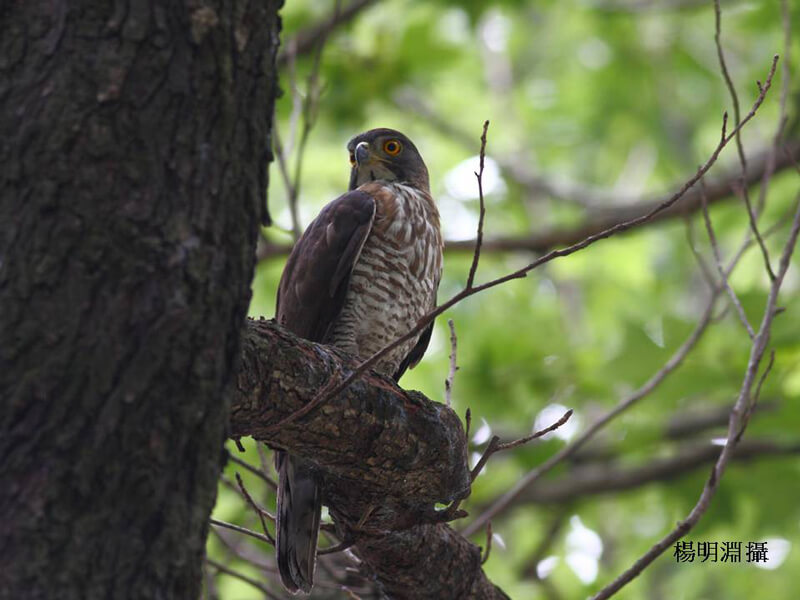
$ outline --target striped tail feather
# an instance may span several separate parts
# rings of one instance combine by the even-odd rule
[[[312,590],[321,511],[321,490],[314,471],[300,459],[279,451],[275,456],[279,474],[277,504],[276,545],[278,567],[283,585],[292,593],[302,592],[308,594]]]

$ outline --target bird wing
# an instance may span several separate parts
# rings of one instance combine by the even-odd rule
[[[398,381],[408,368],[413,369],[420,361],[424,355],[429,344],[433,330],[433,321],[429,326],[422,332],[416,344],[411,350],[407,356],[403,359],[393,377],[395,381]]]
[[[286,264],[278,289],[276,315],[279,323],[300,337],[313,341],[325,342],[330,329],[343,307],[351,273],[372,227],[376,209],[375,201],[371,195],[356,189],[341,196],[327,205],[308,227],[294,247]]]

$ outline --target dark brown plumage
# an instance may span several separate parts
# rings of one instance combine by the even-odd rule
[[[327,205],[304,232],[287,261],[278,290],[277,320],[300,337],[335,346],[364,360],[413,328],[421,317],[435,307],[442,262],[442,244],[438,212],[430,194],[427,168],[413,143],[405,135],[390,129],[374,129],[354,137],[347,145],[351,161],[350,191]],[[283,583],[291,591],[311,591],[322,500],[313,466],[297,457],[278,452],[279,479],[277,541],[278,564]],[[430,339],[432,325],[418,337],[397,348],[377,363],[376,370],[397,379],[422,358]]]

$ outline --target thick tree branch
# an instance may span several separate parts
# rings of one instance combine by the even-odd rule
[[[579,468],[567,476],[551,481],[539,481],[528,487],[517,499],[517,503],[560,504],[591,495],[638,488],[649,483],[672,480],[716,461],[720,452],[720,447],[708,444],[684,449],[676,455],[666,458],[658,458],[639,466],[627,468],[592,465]],[[787,443],[778,443],[766,440],[745,440],[738,445],[733,456],[736,462],[764,457],[775,457],[785,455],[797,455],[800,451],[800,442]]]
[[[670,419],[665,429],[665,437],[672,439],[681,439],[694,436],[709,429],[726,425],[728,421],[730,412],[730,406],[721,406],[706,407],[700,410],[679,413]],[[754,412],[772,412],[780,408],[780,403],[774,400],[762,401],[755,408]]]
[[[248,321],[243,342],[242,366],[238,379],[238,390],[232,402],[230,424],[232,437],[249,436],[307,459],[330,474],[379,496],[391,496],[415,502],[447,502],[469,491],[469,477],[464,432],[458,417],[452,410],[419,394],[401,389],[389,378],[370,372],[321,409],[277,429],[273,426],[302,406],[330,381],[346,376],[355,365],[346,355],[331,348],[297,338],[271,321]]]
[[[319,467],[326,500],[341,540],[354,541],[354,549],[391,598],[505,598],[504,594],[483,575],[480,550],[441,521],[443,513],[434,510],[434,502],[448,502],[469,493],[466,439],[459,417],[448,407],[398,387],[391,379],[369,372],[324,405],[304,417],[275,428],[286,416],[294,413],[331,381],[340,381],[357,365],[353,360],[331,348],[297,338],[269,320],[249,321],[243,335],[242,363],[231,408],[230,433],[233,438],[246,435],[301,456]]]
[[[342,7],[331,16],[300,31],[290,38],[290,40],[283,45],[290,50],[281,52],[278,57],[279,66],[286,65],[289,51],[295,57],[307,54],[313,51],[320,39],[328,37],[336,28],[351,21],[365,9],[376,3],[376,0],[354,0]]]

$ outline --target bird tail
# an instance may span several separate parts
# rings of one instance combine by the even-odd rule
[[[287,590],[293,593],[300,591],[307,594],[312,590],[321,510],[321,490],[314,472],[298,458],[279,451],[276,456],[279,476],[277,503],[276,546],[278,567],[283,584]]]

